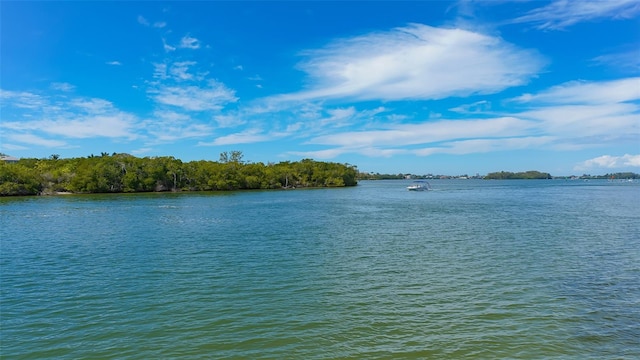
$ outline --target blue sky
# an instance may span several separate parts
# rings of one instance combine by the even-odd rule
[[[555,175],[598,174],[622,171],[640,172],[640,4],[635,0],[581,1],[495,1],[330,2],[291,1],[183,2],[63,2],[1,1],[0,6],[0,151],[16,157],[79,157],[106,152],[129,153],[140,157],[170,155],[183,160],[217,160],[221,151],[241,150],[248,162],[296,161],[304,158],[354,164],[362,171],[386,173],[485,174],[489,172],[539,170]]]

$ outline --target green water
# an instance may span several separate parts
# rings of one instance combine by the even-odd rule
[[[600,181],[502,181],[450,180],[431,182],[434,192],[408,192],[404,181],[361,182],[356,188],[222,193],[145,194],[43,197],[0,199],[1,230],[0,267],[0,356],[7,359],[155,359],[162,358],[261,359],[412,359],[503,358],[630,359],[640,357],[640,183]]]

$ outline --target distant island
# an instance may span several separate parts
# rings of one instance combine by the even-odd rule
[[[495,172],[487,174],[484,179],[494,180],[507,179],[552,179],[552,176],[548,173],[536,171],[516,172],[517,173],[509,172],[502,171],[500,172]]]
[[[354,165],[317,161],[306,159],[297,162],[261,163],[252,163],[243,161],[243,155],[241,151],[221,152],[219,161],[209,161],[205,160],[185,162],[170,156],[139,158],[128,154],[104,153],[98,156],[92,155],[85,157],[65,159],[55,155],[43,159],[29,158],[21,159],[11,158],[11,161],[0,161],[0,196],[59,194],[66,193],[114,193],[180,191],[223,191],[249,189],[284,189],[318,187],[341,187],[357,185],[357,171]]]
[[[549,173],[545,173],[537,171],[517,172],[517,173],[501,171],[502,172],[495,172],[482,176],[478,174],[472,176],[466,175],[468,174],[454,176],[450,175],[437,175],[429,174],[425,175],[403,174],[381,174],[377,173],[375,174],[371,173],[367,174],[361,173],[359,175],[359,179],[379,180],[402,179],[551,179],[552,177]]]
[[[405,173],[393,174],[367,173],[358,172],[358,180],[391,180],[422,179],[473,179],[496,180],[545,179],[572,179],[570,180],[582,179],[586,180],[593,179],[605,179],[609,180],[614,179],[640,179],[640,174],[629,172],[621,172],[602,175],[593,175],[585,174],[578,176],[574,175],[568,176],[553,176],[549,173],[536,171],[532,171],[522,172],[505,172],[507,171],[494,172],[484,175],[477,174],[473,175],[461,174],[463,175],[448,175],[426,174],[421,175]]]

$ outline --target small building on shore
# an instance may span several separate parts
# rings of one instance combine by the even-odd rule
[[[17,158],[10,156],[6,156],[2,155],[4,156],[0,156],[0,160],[5,162],[6,163],[17,163],[19,160],[19,158]]]

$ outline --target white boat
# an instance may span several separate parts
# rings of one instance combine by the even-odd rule
[[[427,181],[423,181],[419,180],[420,181],[415,181],[410,185],[406,188],[410,191],[426,191],[431,190],[431,186],[430,185]]]

